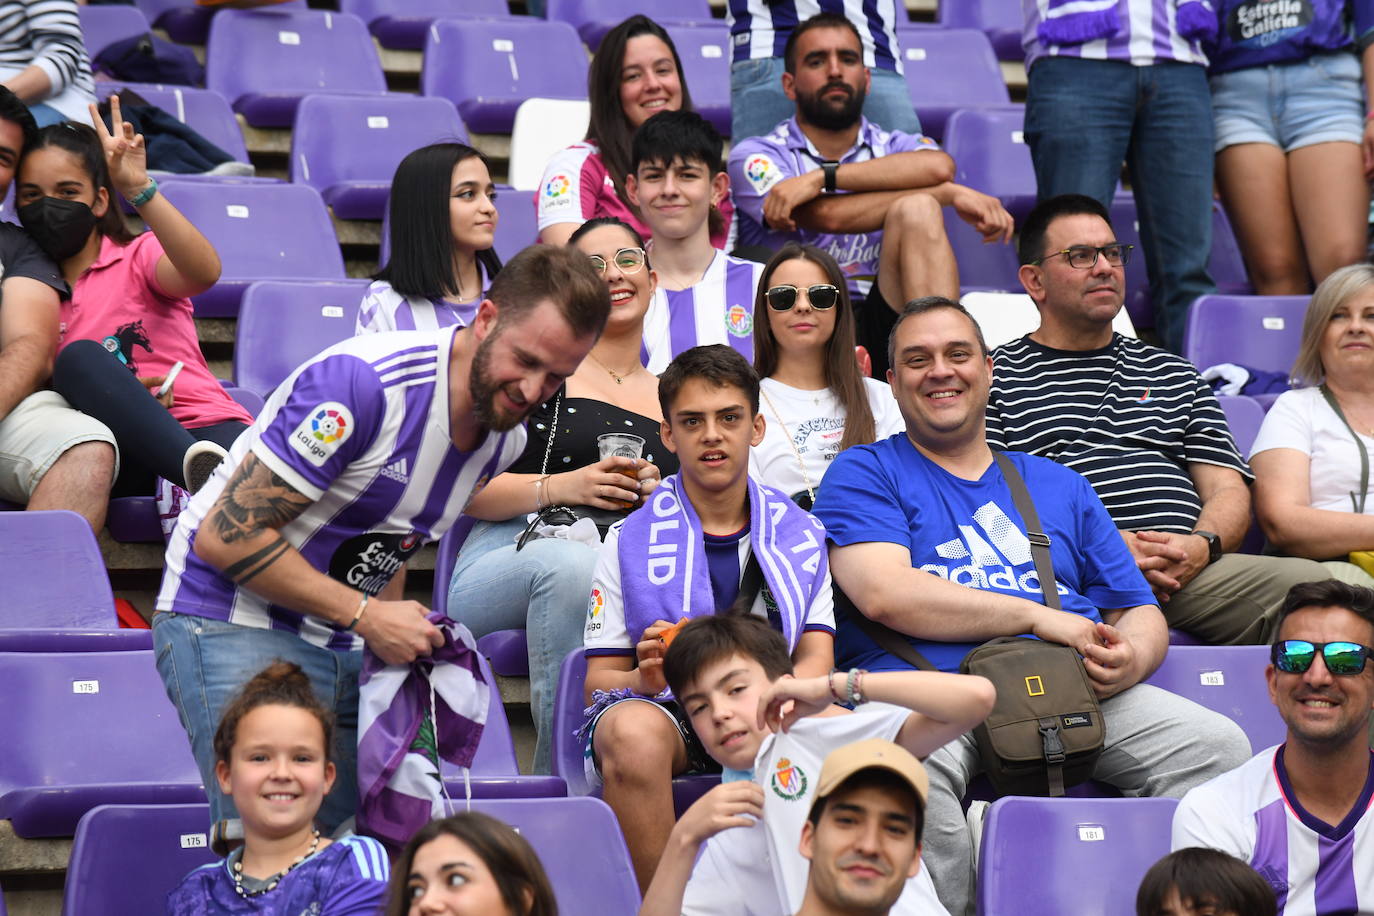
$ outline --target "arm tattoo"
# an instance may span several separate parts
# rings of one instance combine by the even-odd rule
[[[251,452],[236,469],[207,520],[213,522],[218,536],[226,544],[253,537],[265,529],[279,529],[297,517],[312,504],[312,500],[296,491],[280,476],[261,463]]]
[[[241,585],[245,584],[265,570],[290,549],[289,543],[278,534],[268,545],[231,565],[224,570],[225,575]]]

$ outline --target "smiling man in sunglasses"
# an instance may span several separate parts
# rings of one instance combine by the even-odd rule
[[[1289,729],[1284,745],[1266,749],[1241,766],[1192,790],[1181,800],[1173,822],[1173,848],[1201,846],[1223,850],[1246,861],[1273,886],[1284,916],[1322,916],[1326,914],[1374,914],[1374,755],[1370,752],[1369,729],[1374,700],[1374,591],[1332,580],[1303,583],[1291,589],[1280,613],[1276,640],[1266,673],[1269,693]]]

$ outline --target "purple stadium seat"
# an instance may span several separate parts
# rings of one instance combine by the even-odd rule
[[[188,44],[205,44],[209,33],[211,20],[217,9],[198,6],[194,0],[135,0],[137,6],[153,25],[164,30],[173,41]],[[286,0],[277,9],[302,10],[307,8],[306,0]]]
[[[397,165],[413,150],[441,141],[467,142],[467,134],[453,104],[444,98],[405,96],[347,96],[317,94],[304,97],[298,109],[292,134],[290,180],[316,188],[337,218],[381,220]]]
[[[1241,250],[1228,216],[1220,202],[1213,201],[1213,239],[1208,268],[1220,293],[1251,294],[1255,291],[1250,284]]]
[[[236,330],[234,370],[236,384],[266,397],[303,362],[330,346],[353,336],[358,307],[369,282],[365,280],[337,280],[324,282],[259,281],[245,291]]]
[[[339,0],[339,10],[361,17],[383,48],[418,50],[423,49],[426,33],[431,23],[439,19],[486,18],[509,18],[511,14],[505,0]]]
[[[1264,418],[1265,408],[1255,399],[1244,396],[1217,396],[1241,457],[1248,459],[1250,450]],[[1262,554],[1265,544],[1265,538],[1257,520],[1253,518],[1238,552],[1252,554]]]
[[[912,102],[920,118],[923,133],[938,139],[943,138],[945,125],[955,110],[967,108],[1009,105],[1010,97],[992,46],[985,34],[973,29],[903,29],[897,33],[903,57],[903,64]]]
[[[999,242],[984,243],[981,234],[957,215],[952,208],[946,207],[943,214],[945,230],[954,253],[958,267],[961,291],[998,291],[1020,293],[1024,291],[1018,278],[1019,267],[1015,246]]]
[[[91,652],[144,651],[152,649],[152,630],[139,628],[101,629],[0,628],[0,653],[23,652]]]
[[[190,870],[218,861],[208,844],[209,805],[199,804],[128,805],[116,804],[97,806],[85,814],[77,825],[63,891],[63,916],[85,916],[99,912],[103,916],[144,916],[165,911],[166,896]]]
[[[79,514],[65,510],[21,512],[0,512],[0,596],[0,628],[115,629],[118,625],[112,591],[98,544],[89,525]],[[19,695],[4,689],[11,696]]]
[[[146,16],[135,7],[112,5],[91,6],[83,5],[77,8],[84,42],[88,56],[92,61],[103,50],[110,45],[128,38],[145,35],[152,31]]]
[[[0,703],[0,735],[4,735],[5,751],[0,756],[0,818],[9,818],[17,835],[25,837],[71,836],[81,816],[96,805],[111,803],[189,803],[205,801],[198,771],[176,710],[168,700],[151,651],[116,651],[108,652],[29,652],[0,654],[0,681],[8,697],[24,697],[23,702]]]
[[[207,51],[207,86],[222,93],[249,124],[259,127],[290,127],[301,98],[312,93],[385,94],[386,85],[374,43],[362,20],[350,14],[315,10],[273,10],[269,11],[226,10],[217,15],[212,23]]]
[[[1188,646],[1207,645],[1203,641],[1184,631],[1172,628],[1169,628],[1168,633],[1169,637],[1168,644],[1171,646]]]
[[[492,632],[477,639],[477,647],[497,674],[506,677],[528,677],[528,647],[524,628]],[[458,552],[467,532],[455,528],[446,533],[438,543],[432,598],[432,608],[450,614],[447,602],[450,583]],[[450,616],[461,622],[462,608],[455,608]]]
[[[584,768],[584,743],[574,735],[584,722],[584,690],[587,666],[585,649],[577,649],[567,655],[562,663],[554,708],[551,757],[553,773],[566,781],[570,795],[601,795],[600,787],[593,788],[588,784]],[[673,780],[674,803],[678,816],[698,798],[719,782],[719,775],[698,774],[678,777]]]
[[[956,181],[999,199],[1020,225],[1036,202],[1037,184],[1030,153],[1023,136],[1024,106],[1008,106],[1001,108],[962,109],[953,113],[946,125],[943,148],[956,162]]]
[[[432,24],[426,40],[421,85],[422,95],[444,97],[453,101],[470,132],[510,134],[518,105],[529,98],[586,99],[587,59],[580,39],[568,23],[519,18],[504,20],[440,20]]]
[[[221,278],[213,288],[193,299],[199,317],[231,317],[237,314],[244,291],[253,281],[269,279],[332,280],[345,278],[342,256],[327,210],[317,191],[307,186],[281,183],[188,181],[169,179],[160,186],[167,197],[212,242],[222,262]]]
[[[546,0],[546,19],[566,22],[573,26],[590,49],[594,52],[607,32],[630,16],[643,13],[666,28],[685,23],[709,23],[713,22],[710,6],[706,0],[609,0]]]
[[[1165,798],[1094,799],[1007,797],[994,802],[986,813],[978,862],[977,895],[979,913],[1025,916],[1060,916],[1067,913],[1091,913],[1095,916],[1133,916],[1135,892],[1146,870],[1170,850],[1171,823],[1177,801]]]
[[[96,83],[96,98],[104,99],[121,88],[128,88],[152,104],[174,116],[239,162],[250,162],[241,129],[226,99],[215,91],[180,86],[132,83],[115,81]],[[116,9],[119,7],[83,7],[83,9]],[[177,176],[189,178],[200,176]]]
[[[678,51],[695,110],[711,123],[724,137],[729,137],[731,130],[730,69],[730,44],[728,27],[724,23],[708,24],[669,24],[665,25]]]
[[[498,219],[494,245],[496,252],[504,262],[526,247],[538,242],[538,218],[534,203],[534,192],[515,189],[505,185],[497,185],[497,199]],[[389,215],[384,213],[379,254],[379,263],[384,265],[388,262],[390,252]]]
[[[1267,694],[1265,676],[1270,650],[1268,645],[1234,646],[1172,645],[1160,667],[1144,682],[1179,695],[1230,718],[1243,728],[1255,753],[1286,740],[1286,726]]]
[[[606,804],[597,798],[568,798],[495,800],[475,800],[470,808],[501,820],[514,827],[533,847],[550,879],[561,913],[599,912],[609,914],[628,914],[636,912],[640,904],[638,887],[626,846],[614,814]],[[468,810],[463,801],[456,801],[451,811]]]
[[[1000,61],[1020,61],[1024,59],[1024,51],[1022,45],[1022,14],[1019,0],[941,0],[937,17],[940,24],[948,28],[969,28],[981,30],[987,35]]]
[[[1184,340],[1184,354],[1200,370],[1222,363],[1231,362],[1266,371],[1289,373],[1298,351],[1309,296],[1269,296],[1209,295],[1198,298],[1190,307]]]

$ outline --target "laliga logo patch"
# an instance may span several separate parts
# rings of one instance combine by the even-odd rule
[[[586,635],[590,636],[598,634],[602,627],[605,602],[605,596],[600,588],[592,588],[587,611],[588,622],[586,628]]]
[[[545,189],[545,196],[551,199],[560,197],[569,193],[570,186],[570,182],[567,176],[563,174],[554,175],[546,184]]]
[[[789,801],[795,800],[804,795],[808,787],[808,780],[801,768],[792,764],[789,758],[784,757],[777,762],[775,771],[770,778],[770,785],[775,794],[782,799]]]
[[[726,329],[732,335],[738,337],[748,337],[752,331],[752,315],[742,306],[737,304],[730,307],[725,316]]]
[[[289,440],[291,447],[316,467],[320,467],[352,433],[355,425],[351,412],[346,406],[338,402],[325,402],[312,409],[292,433]]]
[[[764,193],[781,180],[781,174],[777,166],[769,157],[760,154],[749,157],[744,164],[745,176],[757,192]]]

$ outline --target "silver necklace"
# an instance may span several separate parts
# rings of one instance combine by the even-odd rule
[[[317,851],[322,837],[317,827],[313,832],[313,840],[306,853],[298,857],[286,868],[268,878],[266,886],[257,890],[249,891],[243,887],[242,856],[233,865],[234,886],[238,895],[245,898],[252,898],[269,892],[275,889],[288,873],[296,868]]]
[[[772,401],[765,388],[760,385],[760,391],[768,405],[769,409],[773,412],[788,444],[796,457],[811,503],[814,507],[815,501],[814,486],[801,455],[780,413]],[[815,398],[815,403],[819,405],[819,398]]]

